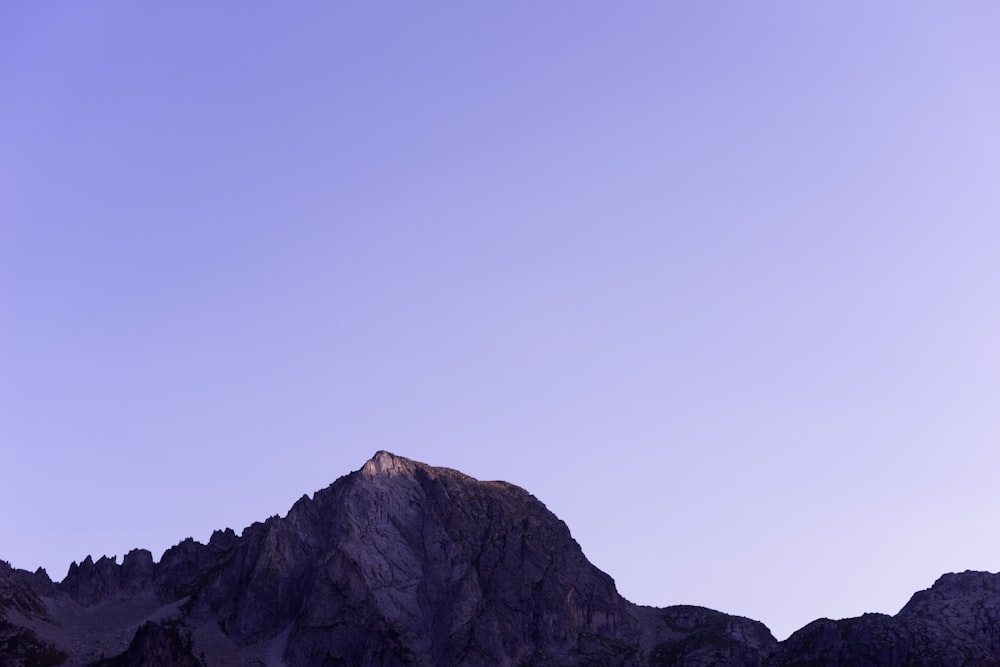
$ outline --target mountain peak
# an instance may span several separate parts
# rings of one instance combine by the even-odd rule
[[[611,578],[588,561],[566,526],[528,491],[507,482],[481,481],[450,468],[434,467],[381,449],[357,471],[298,501],[286,515],[251,525],[239,536],[230,529],[214,532],[207,546],[188,538],[165,552],[157,564],[145,549],[128,551],[121,564],[111,556],[74,562],[63,582],[53,583],[43,571],[32,574],[0,561],[0,664],[120,665],[157,662],[153,656],[168,656],[173,665],[286,664],[290,667],[344,663],[357,666],[530,664],[539,667],[717,665],[732,667],[784,667],[807,664],[829,667],[846,664],[1000,666],[1000,638],[989,629],[1000,627],[1000,574],[973,572],[944,575],[929,589],[916,594],[897,615],[869,614],[853,619],[814,621],[779,644],[763,624],[697,606],[639,607],[620,597]]]
[[[412,473],[415,468],[420,464],[414,461],[392,453],[385,450],[379,450],[364,464],[360,470],[361,474],[367,477],[373,477],[379,475],[386,475],[393,476],[401,474]]]

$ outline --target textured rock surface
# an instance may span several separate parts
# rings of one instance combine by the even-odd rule
[[[717,665],[762,665],[775,646],[775,641],[769,630],[762,623],[748,619],[728,615],[706,608],[691,606],[674,606],[654,611],[662,623],[660,635],[649,653],[648,662],[649,667],[667,667],[675,665],[694,667]]]
[[[771,661],[775,665],[825,666],[830,665],[861,666],[938,666],[951,665],[1000,666],[1000,575],[979,572],[943,575],[930,589],[917,593],[897,615],[867,614],[860,617],[834,621],[827,619],[817,620],[798,631],[781,644]]]
[[[453,665],[764,666],[771,665],[1000,665],[1000,575],[970,572],[942,577],[931,589],[918,593],[895,617],[871,614],[853,619],[815,621],[779,644],[761,623],[699,607],[641,608],[619,597],[612,580],[589,563],[563,523],[526,491],[504,482],[480,482],[454,470],[432,467],[381,451],[356,472],[295,503],[287,515],[251,525],[240,534],[218,530],[205,545],[188,538],[166,552],[157,564],[147,550],[133,550],[119,563],[108,557],[73,564],[62,582],[54,584],[44,572],[29,573],[0,562],[0,666],[67,665]]]
[[[103,659],[91,664],[91,667],[201,667],[201,662],[193,655],[193,644],[189,634],[182,629],[179,623],[158,623],[148,622],[139,627],[132,641],[123,653],[110,659]]]

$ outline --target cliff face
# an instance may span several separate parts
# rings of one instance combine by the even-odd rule
[[[507,484],[478,482],[455,471],[432,468],[380,452],[345,484],[293,509],[286,521],[296,534],[316,536],[321,524],[328,530],[312,553],[322,553],[321,559],[310,558],[310,544],[296,551],[296,565],[308,581],[289,613],[297,614],[285,655],[296,664],[316,664],[329,656],[353,664],[386,664],[385,660],[432,664],[552,664],[591,663],[637,653],[640,631],[630,605],[618,596],[611,579],[589,564],[563,524],[525,491]],[[270,543],[275,551],[290,542],[284,535]],[[250,605],[255,609],[281,601],[280,596]],[[244,633],[259,629],[248,624],[237,631]],[[288,562],[278,562],[275,567],[288,569]]]
[[[504,482],[481,482],[454,470],[433,467],[380,451],[360,469],[314,495],[300,499],[285,516],[250,525],[239,537],[231,530],[217,531],[205,545],[189,539],[168,550],[157,564],[147,550],[133,550],[119,564],[111,557],[74,563],[63,581],[55,585],[46,576],[7,569],[0,572],[0,607],[11,634],[27,652],[4,650],[0,665],[41,664],[27,653],[71,665],[240,664],[279,665],[647,665],[689,654],[693,664],[716,664],[723,654],[731,664],[759,665],[775,641],[761,624],[691,607],[663,610],[636,607],[619,596],[611,578],[588,563],[566,526],[526,491]]]
[[[188,539],[167,551],[157,564],[147,550],[133,550],[119,563],[107,557],[73,564],[63,582],[53,583],[43,571],[32,574],[0,565],[0,665],[362,665],[606,665],[611,666],[996,664],[1000,585],[992,574],[950,575],[916,597],[896,617],[870,616],[842,621],[816,621],[779,645],[763,624],[698,607],[639,608],[619,596],[611,579],[588,562],[565,525],[525,490],[502,482],[481,482],[447,468],[436,468],[380,451],[359,470],[296,503],[284,518],[273,517],[242,532],[216,531],[206,545]]]

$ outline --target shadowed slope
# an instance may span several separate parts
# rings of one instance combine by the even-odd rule
[[[88,664],[104,657],[108,664],[126,664],[147,650],[159,656],[181,655],[213,665],[254,664],[323,665],[646,665],[688,655],[688,664],[760,665],[775,643],[769,632],[759,623],[697,608],[650,609],[635,606],[619,596],[611,579],[588,562],[566,526],[527,491],[503,482],[481,482],[451,469],[432,467],[384,451],[327,488],[296,502],[287,515],[251,525],[239,536],[229,530],[215,532],[207,545],[189,539],[168,550],[157,564],[143,549],[130,552],[121,565],[108,558],[73,565],[61,584],[13,570],[6,579],[19,582],[16,596],[3,608],[13,623],[69,657],[67,664]]]

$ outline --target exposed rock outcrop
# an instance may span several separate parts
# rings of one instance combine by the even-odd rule
[[[969,573],[943,576],[931,589],[917,594],[896,617],[872,614],[853,619],[815,621],[779,644],[761,623],[699,607],[640,608],[619,596],[611,579],[588,562],[566,526],[527,491],[503,482],[481,482],[451,469],[433,467],[381,451],[357,471],[293,505],[288,514],[251,525],[238,536],[233,530],[216,531],[206,545],[189,538],[166,551],[157,564],[146,550],[132,550],[119,565],[113,556],[73,563],[62,583],[53,583],[43,571],[29,573],[0,562],[0,667],[30,665],[354,665],[372,667],[404,665],[603,665],[620,667],[818,665],[1000,665],[1000,575]]]
[[[6,610],[34,616],[47,616],[47,609],[40,596],[53,593],[54,586],[44,569],[40,568],[33,574],[23,570],[14,569],[5,561],[0,561],[0,616]]]
[[[649,653],[648,662],[649,667],[670,667],[678,664],[687,667],[709,667],[715,665],[726,665],[757,666],[765,664],[765,660],[774,649],[776,643],[770,631],[760,622],[721,613],[707,608],[686,605],[669,607],[654,611],[663,625],[656,642]]]
[[[1000,575],[979,572],[943,575],[930,589],[916,593],[897,615],[871,614],[837,621],[820,619],[799,630],[782,643],[772,660],[773,665],[847,666],[880,665],[888,667],[901,666],[973,665],[983,667],[1000,667]]]
[[[176,623],[170,624],[147,622],[140,627],[126,650],[121,654],[109,659],[104,659],[91,663],[90,667],[204,667],[203,663],[193,655],[193,644],[189,635]]]

